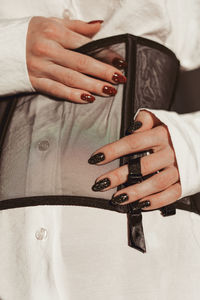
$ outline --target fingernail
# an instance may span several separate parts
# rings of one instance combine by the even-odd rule
[[[110,186],[111,182],[109,179],[110,178],[105,178],[97,182],[92,186],[92,190],[96,192],[97,191],[101,191]]]
[[[126,135],[129,135],[133,133],[140,128],[141,128],[143,124],[141,123],[143,122],[137,121],[133,122],[135,121],[133,121],[129,128],[126,130]]]
[[[93,20],[87,23],[88,24],[93,24],[100,23],[101,24],[105,21],[103,20]]]
[[[141,202],[138,203],[138,208],[141,209],[151,206],[151,202],[148,200]]]
[[[102,152],[98,153],[90,157],[90,159],[88,161],[89,164],[96,164],[105,160],[105,156],[104,153],[100,153]]]
[[[112,203],[113,205],[122,203],[126,202],[129,198],[127,194],[126,193],[122,193],[124,194],[121,194],[117,196],[116,196],[113,195],[112,199],[110,201],[111,205]]]
[[[125,83],[126,81],[126,77],[118,73],[114,73],[112,79],[114,82],[119,83]]]
[[[95,97],[89,94],[81,94],[81,99],[90,103],[94,102],[95,101]]]
[[[119,69],[125,69],[127,66],[127,62],[122,59],[116,57],[116,59],[115,57],[112,61],[113,66],[114,66]]]
[[[107,94],[108,95],[112,96],[116,95],[117,91],[114,87],[106,86],[104,86],[103,89],[103,93]]]

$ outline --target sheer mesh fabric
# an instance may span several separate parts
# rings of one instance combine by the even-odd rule
[[[111,63],[114,56],[127,60],[128,65],[124,72],[127,77],[127,84],[116,86],[118,91],[116,96],[107,98],[96,96],[96,100],[93,104],[83,105],[71,103],[60,99],[52,99],[42,95],[28,95],[17,98],[17,104],[7,129],[4,141],[1,147],[0,172],[0,202],[8,200],[10,207],[15,207],[18,200],[21,201],[30,197],[40,197],[40,204],[46,204],[44,196],[56,196],[52,203],[69,204],[69,200],[76,205],[82,205],[79,197],[85,198],[88,206],[101,207],[102,198],[102,208],[110,209],[105,204],[116,190],[115,189],[103,193],[91,191],[91,187],[97,177],[126,162],[125,158],[100,167],[89,165],[87,161],[93,152],[102,146],[118,139],[122,136],[133,118],[136,110],[141,107],[165,109],[169,109],[172,101],[175,88],[179,64],[173,53],[166,48],[154,42],[129,35],[122,35],[93,42],[77,50],[92,56],[107,63]],[[61,201],[59,196],[70,196]],[[34,198],[31,203],[34,206]],[[128,208],[124,208],[125,213]],[[20,206],[28,205],[27,203]]]

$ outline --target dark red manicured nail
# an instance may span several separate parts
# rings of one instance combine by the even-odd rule
[[[82,94],[81,97],[81,99],[90,103],[94,102],[95,101],[95,97],[89,94]]]
[[[119,69],[125,69],[127,66],[127,62],[122,59],[116,57],[116,59],[115,57],[112,61],[113,66],[114,66]]]
[[[126,81],[126,77],[118,73],[114,73],[112,79],[115,83],[125,83]]]
[[[101,24],[105,21],[103,20],[93,20],[87,23],[88,24],[93,24],[100,23]]]
[[[104,86],[103,89],[103,93],[107,94],[108,95],[112,96],[116,95],[117,91],[114,87],[106,86]]]

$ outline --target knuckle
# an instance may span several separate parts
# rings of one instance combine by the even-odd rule
[[[101,78],[106,81],[111,81],[112,77],[114,73],[114,72],[111,71],[108,65],[107,67],[105,63],[105,66],[103,65],[101,61],[96,60],[96,65],[98,68],[98,77]]]
[[[77,60],[77,71],[81,72],[86,70],[88,65],[88,61],[89,61],[87,56],[85,55],[79,55],[78,59]]]
[[[146,175],[150,173],[152,168],[151,160],[145,157],[144,157],[142,158],[141,159],[141,171],[143,175]]]
[[[160,138],[161,136],[162,141],[166,141],[167,140],[168,142],[168,130],[166,126],[165,125],[161,125],[158,127]]]
[[[51,94],[56,95],[58,91],[58,87],[56,85],[53,81],[47,81],[45,86],[47,91]],[[40,80],[40,86],[44,86],[44,82]]]
[[[40,40],[36,40],[33,45],[32,48],[33,53],[37,56],[45,56],[47,53],[47,46],[44,42]]]
[[[155,205],[155,208],[158,208],[166,206],[166,202],[164,198],[161,196],[159,196]]]
[[[71,87],[74,87],[75,85],[76,79],[73,73],[69,72],[68,73],[66,77],[66,81],[65,79],[67,85]]]
[[[161,175],[162,174],[157,174],[159,175],[154,175],[154,185],[156,189],[160,190],[164,190],[166,187],[166,177]]]
[[[72,89],[70,89],[67,94],[67,99],[71,100],[71,101],[76,99],[76,96]]]
[[[139,188],[139,184],[136,184],[133,189],[132,192],[133,193],[131,193],[135,200],[141,199],[142,197],[142,193],[141,193]]]
[[[43,32],[44,36],[51,39],[56,39],[58,36],[61,25],[57,22],[53,20],[49,20],[47,21],[46,21],[44,25]]]
[[[39,72],[41,64],[35,59],[33,57],[28,59],[27,60],[27,65],[28,71],[30,74],[34,74],[37,73],[38,70]]]
[[[182,189],[181,190],[181,185],[179,182],[176,186],[175,190],[174,188],[174,193],[177,200],[181,195]]]
[[[91,86],[90,87],[92,92],[97,93],[95,94],[99,94],[103,93],[103,88],[105,84],[98,80],[96,80],[95,84],[94,84]]]
[[[33,87],[37,90],[38,89],[37,80],[34,76],[29,76],[30,81]]]
[[[167,151],[169,159],[169,160],[172,164],[175,160],[175,153],[171,147],[169,147],[171,146],[167,147]]]
[[[106,79],[104,80],[110,81],[111,80],[114,73],[115,72],[109,69],[111,68],[106,67],[104,71],[104,75],[103,73],[104,76],[102,76]]]
[[[179,173],[177,168],[175,167],[170,167],[169,170],[171,173],[171,180],[173,185],[174,181],[177,181],[179,178]]]
[[[112,176],[112,180],[111,181],[115,184],[119,184],[121,181],[121,176],[120,172],[116,171],[117,172],[113,172]]]
[[[139,147],[140,143],[141,142],[139,136],[137,140],[133,134],[131,135],[130,135],[124,138],[124,142],[127,144],[127,148],[134,152],[136,148],[137,149]]]

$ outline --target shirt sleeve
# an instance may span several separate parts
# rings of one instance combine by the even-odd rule
[[[31,16],[26,18],[16,19],[0,19],[0,96],[9,95],[25,92],[30,92],[34,91],[34,90],[29,79],[27,68],[26,59],[26,38],[28,26]]]
[[[194,69],[200,67],[200,0],[166,0],[166,13],[168,14],[169,22],[169,30],[165,44],[169,48],[173,50],[180,62],[182,70],[189,70]]]
[[[180,180],[182,189],[182,193],[181,198],[195,194],[200,192],[200,127],[200,112],[191,113],[185,114],[178,114],[175,112],[171,112],[160,110],[155,110],[151,109],[141,108],[136,114],[141,110],[144,109],[152,113],[163,123],[167,126],[170,134],[175,153],[180,176]]]

